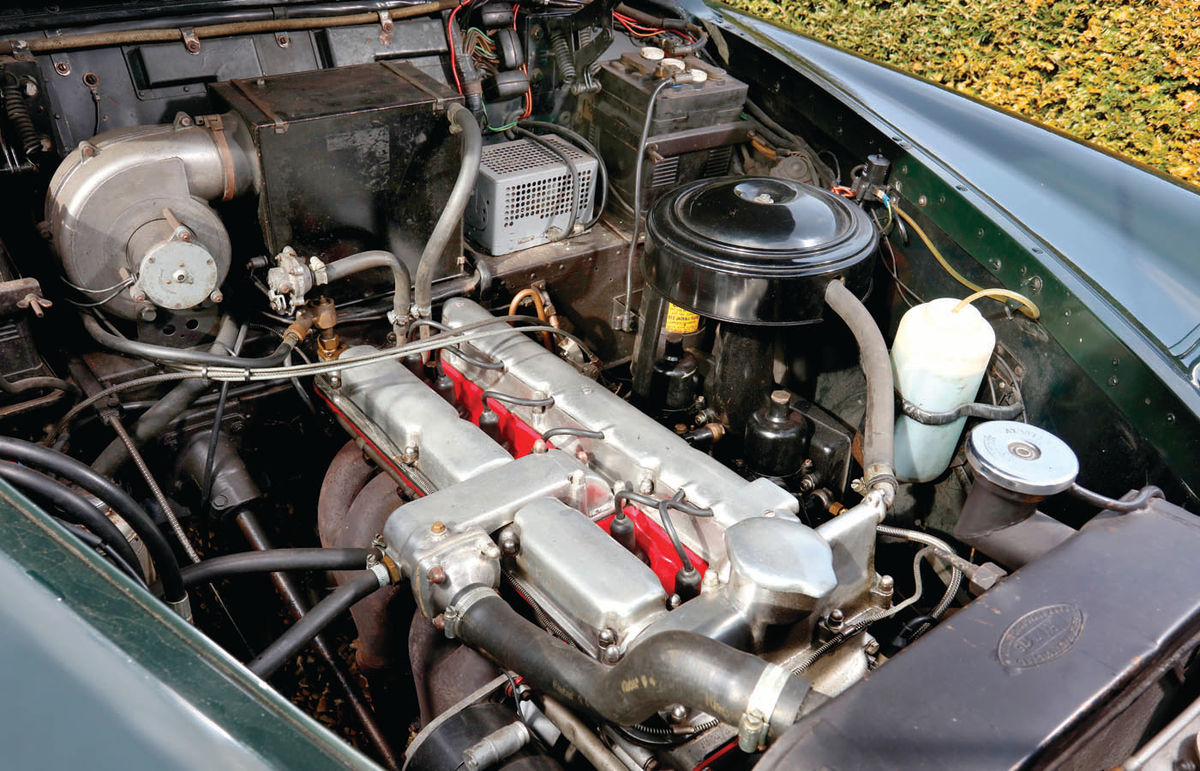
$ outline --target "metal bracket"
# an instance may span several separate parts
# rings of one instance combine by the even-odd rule
[[[202,49],[200,39],[196,36],[194,27],[182,27],[179,31],[186,50],[190,55],[199,55]]]
[[[291,43],[291,39],[289,33],[285,32],[275,32],[275,40],[278,47],[282,49],[287,49]]]
[[[234,88],[239,92],[271,122],[275,133],[279,134],[286,133],[289,124],[271,109],[270,105],[254,92],[255,88],[265,85],[265,78],[257,78],[251,86],[251,81],[236,79],[230,81]]]
[[[221,160],[223,172],[223,192],[222,201],[230,201],[234,196],[236,185],[236,175],[234,162],[227,136],[224,129],[222,116],[218,114],[196,116],[195,125],[206,127],[212,132]]]
[[[378,12],[380,27],[379,42],[382,46],[391,47],[394,31],[394,23],[390,16],[390,12],[386,10],[381,10]]]

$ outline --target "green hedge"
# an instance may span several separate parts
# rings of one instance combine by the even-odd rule
[[[1194,184],[1200,184],[1200,0],[1092,0],[781,0],[728,0],[733,6],[792,27],[805,34],[901,68],[988,101],[1140,161]]]

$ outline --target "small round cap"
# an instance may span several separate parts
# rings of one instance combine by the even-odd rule
[[[1058,437],[1040,428],[1015,421],[989,421],[976,426],[970,433],[966,447],[967,460],[977,475],[1003,489],[1023,495],[1048,496],[1064,491],[1074,483],[1079,471],[1078,459],[1070,447]]]
[[[703,83],[707,81],[708,77],[708,72],[702,69],[696,68],[692,68],[688,71],[691,76],[692,82],[697,83]]]
[[[640,53],[641,57],[649,61],[662,61],[665,56],[665,52],[660,48],[652,46],[641,47]]]

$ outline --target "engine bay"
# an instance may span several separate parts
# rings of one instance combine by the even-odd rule
[[[90,549],[376,763],[413,769],[860,767],[1111,767],[1130,756],[1195,697],[1200,594],[1161,565],[1187,565],[1200,542],[1189,476],[1110,400],[1041,324],[1041,276],[1009,290],[932,222],[893,167],[911,162],[904,145],[848,115],[831,134],[811,117],[830,106],[727,30],[654,7],[578,0],[439,2],[350,8],[300,5],[285,19],[218,9],[184,16],[103,17],[50,35],[33,14],[0,36],[4,97],[0,279],[0,475]]]

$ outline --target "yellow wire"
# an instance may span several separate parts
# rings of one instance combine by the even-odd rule
[[[921,227],[905,212],[893,204],[892,209],[917,235],[924,243],[936,260],[951,277],[974,293],[956,306],[955,311],[976,299],[987,296],[995,299],[999,297],[1013,300],[1021,304],[1021,312],[1032,319],[1039,319],[1040,311],[1037,305],[1024,295],[1007,289],[986,289],[968,280],[953,268]]]
[[[970,295],[962,300],[953,308],[953,312],[958,312],[974,301],[983,297],[989,297],[993,299],[1009,299],[1022,304],[1022,312],[1034,320],[1040,316],[1040,310],[1025,296],[1011,290],[1000,288],[985,288]]]

